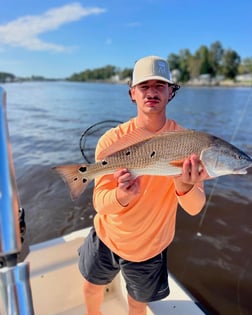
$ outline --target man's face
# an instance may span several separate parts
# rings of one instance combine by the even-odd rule
[[[172,87],[169,87],[167,82],[162,81],[158,80],[150,80],[141,83],[131,88],[131,96],[132,100],[136,102],[138,109],[142,110],[147,113],[163,111],[168,103],[172,91]]]

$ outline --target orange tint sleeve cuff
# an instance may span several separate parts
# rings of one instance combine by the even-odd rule
[[[180,196],[176,193],[178,201],[181,207],[187,212],[191,215],[195,215],[199,213],[205,205],[206,199],[205,193],[202,185],[194,185],[192,189],[188,192]]]
[[[93,199],[94,207],[99,214],[114,214],[121,211],[124,207],[119,203],[116,197],[116,188],[112,189],[113,190],[105,189],[101,189],[97,189],[96,188],[93,196]]]

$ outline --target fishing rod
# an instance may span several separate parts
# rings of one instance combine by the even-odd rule
[[[216,178],[211,190],[204,209],[198,226],[198,231],[197,231],[196,235],[200,237],[202,234],[199,230],[200,230],[203,224],[208,210],[210,206],[210,203],[213,197],[214,192],[218,183],[219,178],[220,177]],[[231,137],[230,142],[232,143],[236,137],[237,134],[243,120],[247,111],[248,105],[249,105],[252,98],[252,91],[251,91],[248,96],[247,100],[244,105],[238,121]]]

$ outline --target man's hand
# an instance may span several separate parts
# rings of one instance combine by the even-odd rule
[[[174,181],[176,190],[178,194],[178,195],[182,195],[190,191],[196,183],[197,184],[201,183],[205,180],[210,178],[208,174],[200,161],[199,157],[197,155],[193,154],[190,157],[185,159],[183,165],[182,170],[182,174],[174,177]]]
[[[137,176],[137,178],[133,177],[129,170],[125,169],[120,169],[114,173],[114,177],[117,181],[118,185],[117,186],[116,196],[119,203],[123,206],[127,206],[132,199],[140,192],[140,180]]]

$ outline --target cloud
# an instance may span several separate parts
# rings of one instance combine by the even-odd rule
[[[62,52],[70,49],[62,45],[60,45],[43,41],[38,37],[40,34],[59,29],[64,24],[79,20],[85,16],[104,13],[107,10],[96,7],[84,8],[78,3],[73,3],[58,8],[50,9],[41,15],[27,16],[21,17],[4,25],[0,25],[0,45],[4,45],[16,47],[22,47],[29,50]]]

